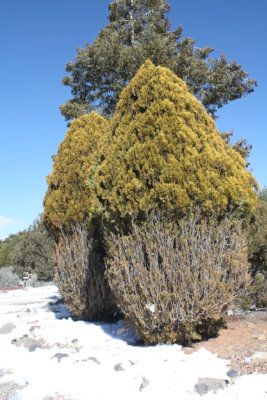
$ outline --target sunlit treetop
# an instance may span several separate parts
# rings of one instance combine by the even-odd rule
[[[242,156],[226,144],[217,130],[214,121],[207,113],[202,105],[189,91],[185,83],[167,68],[154,66],[151,61],[147,61],[140,69],[121,94],[111,125],[113,140],[107,156],[96,173],[95,178],[98,200],[107,218],[121,218],[138,215],[154,208],[183,213],[191,205],[201,205],[205,210],[223,212],[232,208],[241,207],[249,210],[255,203],[257,197],[255,191],[257,184],[251,173],[246,170],[246,163]]]

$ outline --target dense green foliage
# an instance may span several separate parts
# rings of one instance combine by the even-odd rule
[[[95,173],[95,182],[100,211],[111,221],[140,215],[150,210],[159,208],[167,212],[182,214],[195,205],[201,205],[204,210],[221,213],[239,207],[244,210],[252,208],[256,202],[256,196],[253,186],[258,187],[251,173],[246,170],[245,161],[239,154],[227,145],[218,132],[212,118],[206,113],[204,108],[196,98],[190,94],[185,83],[167,68],[155,66],[148,60],[141,68],[121,94],[111,125],[113,139],[106,158]]]
[[[254,273],[258,272],[262,272],[267,275],[267,187],[259,193],[259,198],[257,207],[252,217],[251,224],[249,230],[249,256],[252,266]]]
[[[251,295],[242,299],[241,306],[242,308],[247,309],[255,305],[258,307],[267,307],[267,188],[265,188],[259,192],[257,207],[251,218],[248,228],[248,243],[249,261],[251,264],[251,270],[253,278],[253,286]]]
[[[126,236],[111,234],[109,245],[109,257],[107,261],[107,274],[111,288],[116,296],[117,301],[125,316],[128,324],[133,326],[141,339],[147,344],[166,343],[180,343],[187,344],[216,333],[222,325],[227,307],[238,296],[247,292],[250,284],[249,265],[247,258],[246,238],[241,229],[241,224],[234,224],[229,220],[225,219],[219,225],[216,219],[205,220],[196,212],[179,221],[170,220],[165,222],[160,215],[152,215],[147,222],[141,226],[133,224],[132,229],[132,234]]]
[[[248,74],[242,70],[241,66],[228,60],[225,55],[215,58],[211,57],[213,49],[209,47],[195,47],[195,40],[188,38],[182,38],[182,27],[171,32],[170,24],[167,14],[170,8],[169,4],[164,0],[115,0],[109,4],[109,22],[105,29],[101,30],[92,45],[87,44],[85,48],[80,48],[74,61],[67,63],[66,70],[69,74],[63,78],[63,84],[71,88],[73,98],[59,108],[67,121],[76,118],[95,109],[109,115],[113,113],[121,92],[148,57],[154,64],[168,67],[178,76],[186,82],[190,92],[200,100],[208,112],[215,114],[216,110],[231,101],[239,98],[253,91],[256,84],[255,80],[248,78]]]
[[[0,268],[3,267],[7,267],[11,265],[12,264],[13,256],[14,249],[19,242],[21,241],[24,234],[24,232],[20,232],[17,234],[12,234],[8,236],[5,240],[0,240]]]
[[[60,229],[67,230],[71,230],[71,225],[78,222],[82,223],[88,221],[91,217],[91,201],[93,181],[93,176],[100,164],[108,147],[109,135],[109,126],[107,121],[95,112],[90,115],[85,115],[72,122],[64,140],[59,146],[58,153],[54,158],[53,173],[47,177],[48,189],[44,199],[44,211],[42,219],[48,231],[57,236]]]
[[[27,230],[23,232],[20,240],[14,249],[12,257],[12,263],[14,267],[14,271],[21,277],[23,276],[24,272],[33,273],[37,275],[38,280],[43,281],[52,280],[54,275],[53,262],[53,242],[44,227],[37,219]]]

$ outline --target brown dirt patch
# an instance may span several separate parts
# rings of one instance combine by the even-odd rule
[[[255,352],[267,352],[267,311],[255,311],[244,314],[230,316],[227,322],[227,328],[220,331],[218,337],[194,344],[192,349],[184,349],[185,353],[189,354],[203,347],[212,353],[217,354],[219,358],[230,359],[229,368],[237,370],[240,375],[256,372],[260,373],[267,374],[267,362],[259,362],[251,361],[250,358]],[[257,336],[259,338],[254,338],[253,336]]]

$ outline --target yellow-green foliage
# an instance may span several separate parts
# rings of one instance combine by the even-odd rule
[[[108,145],[109,137],[109,123],[102,117],[95,112],[90,115],[84,115],[73,121],[69,129],[66,134],[66,138],[59,146],[58,152],[54,159],[53,172],[47,177],[48,189],[44,199],[44,207],[43,220],[48,230],[53,232],[56,229],[60,228],[69,229],[71,224],[78,222],[84,222],[90,220],[91,198],[92,189],[94,185],[93,176],[103,158]]]
[[[109,149],[108,155],[96,174],[98,198],[106,211],[107,217],[133,215],[158,207],[167,211],[184,211],[193,204],[201,204],[205,210],[225,210],[233,206],[242,205],[249,208],[256,202],[256,195],[253,189],[257,184],[251,173],[245,169],[245,160],[222,140],[213,120],[205,111],[199,101],[190,94],[185,83],[168,69],[155,66],[148,60],[141,68],[122,93],[111,124],[113,142]]]

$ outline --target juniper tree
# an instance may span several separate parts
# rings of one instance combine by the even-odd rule
[[[253,188],[258,186],[251,173],[246,170],[246,161],[221,138],[213,120],[207,113],[199,101],[189,92],[185,83],[167,68],[155,66],[148,60],[140,69],[121,94],[111,125],[113,141],[109,148],[107,157],[100,166],[95,176],[97,196],[107,218],[118,220],[138,216],[152,209],[159,208],[168,213],[177,212],[182,214],[190,207],[200,205],[208,212],[217,210],[219,214],[231,209],[241,207],[243,211],[252,208],[256,202],[256,194]]]
[[[53,172],[47,178],[48,188],[44,200],[44,210],[42,219],[48,231],[56,236],[62,228],[65,232],[72,229],[72,224],[88,222],[91,217],[91,195],[93,183],[93,176],[106,152],[109,132],[109,126],[106,120],[95,112],[90,115],[84,115],[72,122],[70,129],[68,130],[65,138],[59,146],[57,155],[54,156]]]
[[[57,154],[54,158],[53,173],[47,177],[48,187],[44,200],[44,211],[42,217],[44,223],[48,230],[54,237],[56,242],[55,251],[55,277],[64,301],[74,315],[81,318],[90,320],[105,319],[109,320],[114,318],[114,307],[110,299],[110,291],[104,276],[104,267],[105,247],[103,241],[103,234],[98,220],[94,217],[92,199],[94,195],[94,176],[108,150],[109,138],[109,123],[101,116],[94,112],[89,115],[83,115],[72,122],[64,140],[60,145]]]
[[[106,114],[112,115],[121,92],[148,57],[154,64],[168,67],[179,77],[185,81],[191,93],[197,97],[211,114],[215,115],[217,109],[231,101],[239,98],[253,91],[257,81],[250,78],[237,62],[231,62],[224,54],[217,58],[211,58],[213,50],[210,46],[201,48],[195,46],[195,40],[190,38],[182,38],[182,27],[171,31],[170,22],[167,16],[170,6],[165,0],[115,0],[109,4],[109,22],[105,28],[100,31],[93,44],[86,44],[86,48],[79,48],[74,61],[67,63],[66,68],[68,75],[63,78],[63,84],[70,87],[73,97],[65,104],[61,105],[60,109],[67,121],[96,109]]]

